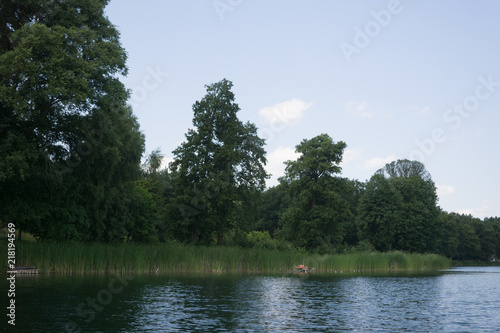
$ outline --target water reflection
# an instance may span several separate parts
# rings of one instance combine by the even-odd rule
[[[287,327],[287,325],[292,325],[300,311],[300,304],[298,300],[298,279],[294,278],[286,277],[279,279],[271,277],[266,277],[261,279],[255,278],[249,278],[243,281],[239,285],[235,296],[239,299],[245,299],[245,302],[240,305],[240,315],[238,319],[239,323],[237,329],[243,329],[246,327],[253,327],[257,330],[266,331],[270,331],[278,327]]]
[[[143,292],[142,307],[134,326],[142,331],[152,331],[164,329],[166,331],[181,331],[188,328],[192,331],[244,332],[249,330],[257,332],[297,332],[343,330],[360,331],[389,329],[393,330],[428,331],[440,326],[436,316],[431,311],[436,308],[439,284],[439,277],[352,277],[348,278],[330,277],[277,277],[249,276],[251,277],[185,279],[181,281],[172,281],[167,285],[145,287]]]
[[[496,332],[500,322],[498,301],[500,297],[500,267],[487,267],[483,268],[459,268],[428,275],[362,275],[354,276],[324,275],[254,276],[250,275],[216,276],[138,276],[121,292],[113,295],[113,300],[96,313],[95,318],[88,323],[78,314],[77,307],[89,297],[94,297],[109,284],[110,276],[79,277],[43,276],[18,280],[16,328],[20,332],[65,332],[65,325],[70,321],[74,321],[81,332],[335,332],[339,331],[370,332],[382,331],[387,332]],[[0,330],[7,331],[3,322]],[[5,282],[0,285],[4,294]]]

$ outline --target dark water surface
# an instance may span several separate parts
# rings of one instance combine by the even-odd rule
[[[461,267],[430,274],[360,275],[286,275],[152,276],[117,277],[113,276],[56,276],[16,277],[16,326],[7,325],[7,282],[1,283],[3,318],[0,326],[2,331],[11,332],[339,332],[343,331],[360,332],[500,332],[500,267]]]

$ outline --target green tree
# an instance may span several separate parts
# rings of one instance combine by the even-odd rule
[[[265,160],[264,140],[258,137],[255,125],[250,123],[243,124],[236,115],[240,108],[234,101],[231,81],[224,79],[219,82],[206,86],[207,94],[193,105],[193,128],[188,131],[185,142],[173,152],[176,160],[170,165],[173,170],[175,198],[170,206],[172,220],[177,221],[178,230],[187,227],[188,232],[183,231],[181,237],[191,233],[191,242],[196,243],[200,240],[206,243],[210,243],[213,235],[216,235],[218,244],[222,243],[222,234],[235,225],[235,220],[242,205],[247,205],[250,197],[264,188],[267,175],[264,169]]]
[[[479,260],[481,253],[481,245],[480,240],[472,224],[472,216],[461,215],[457,215],[458,223],[459,235],[458,258],[460,260]]]
[[[293,201],[292,206],[283,214],[281,223],[282,227],[281,233],[285,239],[292,241],[295,246],[311,249],[321,247],[325,250],[337,246],[342,240],[342,228],[346,221],[351,218],[348,202],[339,195],[338,181],[335,175],[341,172],[340,164],[346,144],[341,141],[335,143],[329,135],[321,134],[309,140],[305,139],[296,147],[296,152],[301,154],[296,161],[285,161],[286,166],[285,175],[280,181],[288,186],[290,195]]]
[[[129,209],[128,198],[134,190],[134,181],[140,177],[140,168],[141,156],[144,149],[144,138],[139,129],[139,125],[130,108],[118,105],[115,107],[101,110],[96,114],[103,118],[90,126],[97,128],[99,122],[109,121],[109,124],[101,128],[102,139],[93,143],[91,153],[77,156],[77,164],[65,174],[66,178],[75,178],[82,188],[80,204],[85,207],[89,222],[89,228],[85,235],[86,240],[97,240],[107,242],[117,242],[124,241],[127,237],[129,228],[125,223],[131,213]]]
[[[158,148],[154,150],[153,150],[147,158],[143,165],[143,170],[147,177],[153,177],[157,175],[161,170],[160,169],[164,156],[159,148]]]
[[[15,223],[18,228],[33,232],[43,238],[65,239],[120,240],[126,232],[123,224],[124,192],[131,190],[130,181],[137,177],[144,140],[132,111],[126,105],[128,92],[116,76],[127,74],[125,52],[119,42],[119,33],[103,13],[108,1],[96,0],[39,1],[25,0],[5,0],[0,6],[0,151],[3,157],[0,163],[0,216]]]
[[[269,188],[261,194],[261,203],[259,207],[259,211],[258,220],[255,229],[258,231],[267,231],[271,237],[274,237],[275,232],[279,227],[279,223],[281,216],[290,206],[290,200],[286,184],[279,184],[279,185]]]
[[[475,234],[479,237],[480,249],[479,260],[483,261],[487,261],[494,257],[495,253],[495,240],[493,231],[488,224],[478,218],[473,218],[471,221],[472,227],[474,228]]]
[[[370,179],[360,200],[358,209],[357,222],[361,239],[373,245],[376,250],[381,251],[387,251],[393,249],[395,242],[396,231],[398,222],[400,221],[403,208],[403,199],[401,195],[390,181],[381,174],[375,174]]]
[[[431,180],[431,177],[429,173],[425,168],[424,164],[420,162],[416,161],[411,161],[406,159],[404,160],[400,160],[394,161],[385,165],[382,169],[378,170],[377,173],[382,175],[386,175],[390,178],[409,178],[415,176],[423,179],[424,180]]]
[[[360,200],[364,193],[366,184],[357,180],[352,180],[345,178],[338,178],[339,188],[339,195],[348,202],[352,218],[347,219],[343,227],[343,244],[349,246],[356,246],[359,242],[359,231],[358,226],[356,219],[359,213],[360,204]]]
[[[161,169],[162,162],[164,157],[159,148],[149,154],[142,166],[142,175],[141,179],[135,182],[136,186],[146,191],[152,197],[155,215],[147,221],[156,229],[157,239],[162,242],[170,238],[173,238],[172,232],[169,228],[166,208],[173,196],[172,179],[168,169]]]
[[[128,220],[126,224],[128,231],[128,235],[132,241],[139,243],[148,243],[158,241],[158,232],[157,227],[160,220],[160,213],[153,194],[139,184],[136,184],[129,194],[128,196],[127,209],[129,211]]]
[[[439,214],[443,224],[442,245],[442,254],[452,259],[456,258],[458,257],[459,235],[458,222],[454,215],[443,211]]]
[[[438,246],[441,242],[442,225],[440,223],[437,202],[436,188],[432,180],[425,180],[417,176],[411,176],[406,178],[401,182],[394,180],[395,186],[403,198],[404,204],[402,212],[402,218],[397,226],[396,236],[396,247],[401,250],[416,252],[439,252]]]
[[[400,211],[400,219],[396,222],[395,242],[393,248],[399,250],[415,252],[439,252],[440,250],[442,227],[439,217],[439,210],[437,204],[437,197],[435,185],[423,164],[417,161],[402,160],[398,160],[387,165],[376,173],[380,175],[387,175],[388,179],[401,196],[403,201],[402,209]]]
[[[491,218],[486,218],[484,219],[484,223],[485,223],[493,239],[493,243],[494,251],[493,259],[499,260],[500,258],[500,217],[489,217]]]

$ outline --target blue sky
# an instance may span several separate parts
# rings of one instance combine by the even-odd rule
[[[193,103],[205,95],[205,85],[227,78],[234,83],[233,90],[240,108],[239,119],[257,124],[261,137],[267,139],[268,171],[274,175],[267,183],[271,187],[283,173],[283,161],[296,158],[294,147],[302,140],[327,132],[335,141],[346,141],[342,176],[367,181],[379,167],[393,160],[407,158],[423,161],[438,187],[439,204],[444,210],[470,214],[477,217],[500,216],[500,182],[499,171],[500,115],[500,2],[482,0],[474,1],[357,1],[235,0],[147,1],[112,0],[105,12],[121,33],[121,43],[128,53],[129,75],[122,80],[133,93],[130,102],[145,134],[147,153],[159,147],[168,161],[172,161],[172,152],[184,139],[184,135],[191,126]]]

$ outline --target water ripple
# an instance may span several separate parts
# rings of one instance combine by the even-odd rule
[[[90,297],[94,297],[107,288],[110,278],[105,276],[96,278],[44,277],[26,280],[19,279],[16,300],[18,307],[16,329],[27,332],[64,332],[65,325],[74,320],[81,332],[305,332],[497,332],[500,325],[500,267],[468,267],[453,269],[430,275],[356,276],[309,275],[269,276],[238,275],[234,276],[153,276],[135,277],[123,291],[113,296],[113,301],[95,313],[93,320],[86,321],[78,315],[76,308]]]

